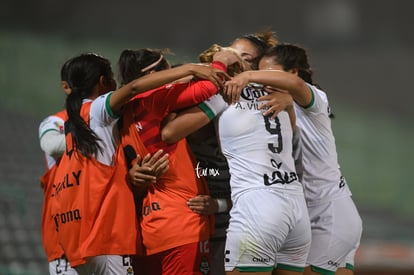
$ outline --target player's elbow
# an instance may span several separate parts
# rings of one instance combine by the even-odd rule
[[[173,131],[168,127],[164,127],[161,132],[161,137],[162,141],[166,142],[168,144],[176,143],[178,141],[176,137],[174,135]]]

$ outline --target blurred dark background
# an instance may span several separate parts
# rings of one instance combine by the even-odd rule
[[[109,58],[115,70],[119,54],[124,48],[168,48],[175,54],[167,56],[172,63],[195,62],[199,53],[214,43],[229,45],[237,36],[270,28],[275,31],[280,41],[299,44],[307,49],[314,74],[314,80],[326,90],[336,117],[333,121],[341,166],[350,186],[364,222],[363,238],[356,262],[356,274],[377,268],[381,270],[411,270],[414,265],[414,206],[412,200],[414,189],[410,174],[414,161],[414,137],[411,78],[414,62],[413,1],[358,0],[224,1],[99,1],[3,0],[0,4],[0,115],[2,122],[0,173],[0,274],[45,274],[47,270],[46,259],[41,245],[40,228],[42,193],[37,181],[45,169],[38,139],[38,124],[46,116],[63,108],[64,96],[60,86],[60,67],[66,59],[82,52],[97,52]]]

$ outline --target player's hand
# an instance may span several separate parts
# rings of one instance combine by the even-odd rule
[[[233,49],[229,47],[224,47],[219,51],[213,54],[213,61],[219,61],[226,65],[227,67],[231,65],[238,64],[239,68],[243,68],[243,60],[241,56]]]
[[[247,74],[243,72],[232,78],[232,79],[225,82],[223,91],[222,93],[223,97],[228,104],[233,104],[237,103],[240,99],[241,91],[248,85],[249,81],[247,77]]]
[[[133,185],[139,187],[145,187],[151,184],[156,182],[159,177],[161,176],[168,170],[169,166],[168,154],[165,154],[161,157],[160,157],[163,152],[162,150],[159,150],[151,157],[150,153],[143,157],[142,159],[140,155],[137,155],[137,158],[133,166],[129,171],[129,176]]]
[[[187,205],[188,205],[190,209],[196,213],[203,215],[210,215],[215,213],[218,209],[218,205],[216,199],[215,199],[208,195],[199,195],[195,197],[188,200]]]
[[[169,168],[169,158],[168,160],[169,155],[167,154],[162,155],[162,157],[160,157],[163,152],[163,150],[159,150],[149,159],[148,163],[143,160],[143,167],[147,166],[151,168],[152,175],[153,175],[157,178],[161,177]]]
[[[293,100],[292,96],[288,93],[284,91],[278,90],[276,90],[272,88],[266,87],[265,90],[269,93],[266,95],[262,96],[258,98],[258,101],[264,101],[264,103],[259,106],[258,109],[261,110],[261,109],[265,109],[265,110],[263,114],[265,116],[271,116],[271,119],[275,119],[278,114],[289,106],[293,106]]]
[[[222,89],[223,85],[223,83],[226,79],[230,79],[230,76],[225,72],[221,70],[216,68],[209,64],[192,64],[193,68],[192,71],[194,76],[201,79],[205,79],[211,81],[217,88],[218,89]]]

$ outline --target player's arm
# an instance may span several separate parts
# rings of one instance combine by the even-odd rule
[[[47,131],[42,137],[40,141],[40,145],[42,150],[48,155],[52,156],[55,160],[59,159],[65,151],[66,147],[65,136],[65,134],[57,132],[58,131]]]
[[[49,116],[40,123],[39,128],[39,134],[40,146],[43,152],[48,155],[53,157],[56,160],[60,158],[65,151],[66,147],[65,135],[63,131],[63,127],[64,121],[54,116]]]
[[[265,86],[269,86],[278,89],[288,91],[292,96],[296,103],[304,107],[308,106],[312,101],[313,94],[309,86],[298,76],[292,73],[279,70],[261,70],[257,71],[245,71],[226,82],[224,92],[227,98],[231,98],[232,104],[239,100],[241,90],[247,85],[252,82],[261,84]]]
[[[207,195],[199,195],[195,197],[188,200],[187,203],[190,209],[196,213],[203,215],[209,215],[217,213],[225,213],[229,212],[232,205],[231,201],[230,199],[218,198],[212,198],[211,196]]]
[[[206,100],[217,93],[219,89],[209,81],[198,80],[200,81],[192,81],[186,84],[176,85],[172,87],[167,96],[167,100],[170,106],[170,110],[175,111],[190,107],[200,103]],[[219,74],[222,82],[231,78],[226,72],[228,67],[243,62],[242,58],[233,50],[223,49],[221,51],[214,54],[211,65],[205,65],[207,66],[211,66],[223,72]]]
[[[137,94],[153,89],[182,78],[189,75],[193,75],[199,78],[211,81],[216,87],[221,88],[222,86],[222,79],[223,71],[210,66],[199,64],[187,64],[174,68],[156,72],[146,75],[130,82],[112,93],[109,101],[109,105],[113,113],[117,113],[127,101]]]
[[[175,143],[193,133],[201,128],[207,124],[220,112],[224,110],[227,106],[220,94],[218,94],[205,101],[196,106],[189,108],[178,113],[175,118],[167,122],[161,130],[161,134],[162,140],[169,144]]]
[[[161,131],[161,136],[162,140],[169,144],[173,144],[186,137],[192,133],[198,130],[210,122],[210,119],[206,113],[201,110],[198,106],[194,106],[177,113],[176,117],[165,124]]]

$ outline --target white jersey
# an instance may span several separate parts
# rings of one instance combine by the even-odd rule
[[[333,200],[337,198],[351,195],[349,188],[343,176],[342,176],[338,162],[335,141],[331,126],[331,120],[329,117],[329,104],[327,96],[323,91],[312,85],[308,84],[313,94],[313,99],[311,105],[306,108],[301,107],[295,103],[296,123],[300,137],[300,158],[302,158],[300,179],[304,187],[305,197],[308,205],[313,205]]]
[[[90,117],[89,126],[95,133],[99,137],[98,144],[101,146],[102,150],[100,153],[98,150],[98,154],[99,155],[95,156],[98,161],[104,164],[109,165],[114,165],[114,157],[118,142],[119,142],[119,136],[117,130],[116,124],[119,117],[114,115],[111,110],[109,104],[109,100],[111,93],[107,93],[98,97],[92,102],[90,110]],[[90,100],[84,100],[83,104],[84,103]]]
[[[292,132],[290,120],[287,111],[280,112],[274,120],[267,116],[263,116],[263,110],[257,110],[261,103],[257,101],[258,97],[265,95],[265,91],[251,87],[245,87],[242,91],[240,101],[233,105],[228,106],[221,114],[219,118],[219,134],[222,151],[228,162],[231,176],[230,183],[233,202],[242,193],[252,189],[260,189],[267,188],[287,191],[300,194],[303,193],[302,186],[299,181],[295,170],[294,161],[292,154]]]
[[[57,133],[58,134],[63,135],[64,133],[64,120],[58,116],[55,115],[51,115],[47,117],[40,123],[39,128],[39,140],[41,141],[43,137],[46,133],[52,132],[52,131]],[[55,158],[50,155],[45,153],[46,163],[48,169],[50,169],[54,166],[56,162]],[[63,139],[63,144],[62,151],[60,155],[63,154],[65,147],[64,136]],[[41,150],[45,151],[43,148]],[[42,148],[42,144],[41,142],[41,146]]]

